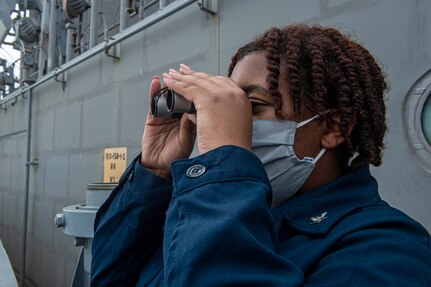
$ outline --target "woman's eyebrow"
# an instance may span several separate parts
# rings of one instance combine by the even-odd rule
[[[248,97],[252,92],[256,92],[267,95],[267,96],[271,96],[271,92],[267,89],[264,87],[260,85],[256,85],[253,84],[249,85],[241,86],[242,90],[247,94]]]

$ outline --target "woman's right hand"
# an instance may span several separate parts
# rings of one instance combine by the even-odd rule
[[[181,159],[188,158],[192,152],[196,133],[195,125],[184,114],[181,119],[152,118],[151,111],[149,107],[145,127],[144,133],[142,137],[142,145],[141,164],[146,168],[156,175],[168,178],[171,176],[170,171],[170,166],[173,161]],[[157,91],[161,89],[161,83],[158,76],[154,76],[150,86],[149,97],[149,106],[151,106],[152,95]]]

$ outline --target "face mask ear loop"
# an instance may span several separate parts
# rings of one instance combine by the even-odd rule
[[[303,121],[297,124],[297,128],[299,128],[307,124],[315,119],[320,117],[320,115],[318,114],[311,118]]]
[[[326,148],[322,148],[317,156],[314,158],[313,163],[315,163],[323,156],[326,151]]]

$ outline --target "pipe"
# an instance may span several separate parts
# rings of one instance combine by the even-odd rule
[[[151,7],[156,4],[160,5],[159,6],[159,10],[163,9],[163,8],[169,4],[168,1],[169,0],[152,0],[151,2],[145,1],[141,1],[140,3],[139,14],[139,18],[140,20],[144,19],[145,10]]]
[[[38,78],[41,78],[45,69],[45,62],[47,58],[46,51],[47,47],[45,37],[47,34],[49,30],[49,14],[50,8],[49,4],[47,0],[43,0],[41,26],[40,39],[39,44],[40,48],[39,57],[39,73]]]
[[[164,8],[166,5],[167,7],[168,1],[166,0],[160,0],[159,3],[159,8],[160,10]]]
[[[90,20],[90,32],[89,47],[90,49],[94,47],[97,43],[97,19],[98,13],[100,9],[100,0],[93,0],[91,1]]]
[[[142,1],[140,2],[139,11],[139,20],[143,20],[144,18],[144,8],[145,4],[144,6],[144,1]]]
[[[25,287],[25,281],[26,275],[25,271],[26,263],[27,232],[28,218],[28,205],[29,199],[30,177],[30,160],[31,154],[30,156],[31,141],[32,109],[32,91],[30,88],[28,91],[28,119],[26,135],[27,138],[26,143],[26,161],[25,184],[25,191],[24,204],[23,227],[22,250],[22,257],[21,264],[22,262],[21,271],[21,276],[20,287]]]
[[[50,7],[49,29],[48,48],[48,72],[52,71],[54,68],[58,66],[58,62],[56,45],[57,31],[57,15],[56,2],[55,0],[51,0]]]
[[[128,24],[128,0],[121,0],[120,9],[120,32],[126,29]]]
[[[78,23],[79,23],[77,27],[77,42],[79,50],[79,54],[81,54],[85,52],[86,51],[85,46],[85,38],[80,36],[83,35],[83,24],[82,26],[83,20],[83,15],[81,12],[78,17]]]
[[[184,1],[177,0],[163,9],[160,13],[156,13],[149,16],[143,20],[137,23],[130,29],[128,29],[106,44],[102,43],[98,45],[94,48],[64,64],[56,70],[52,71],[32,85],[25,88],[21,87],[15,92],[0,100],[0,105],[2,105],[13,100],[29,89],[33,89],[66,71],[74,67],[100,53],[116,45],[140,32],[166,18],[184,8],[197,1],[198,0],[182,0]]]
[[[67,34],[66,43],[66,62],[69,62],[73,57],[73,37],[74,27],[73,23],[69,22],[66,25]]]
[[[48,33],[49,29],[49,18],[50,8],[48,0],[42,0],[43,2],[42,6],[42,10],[41,29],[41,33]]]

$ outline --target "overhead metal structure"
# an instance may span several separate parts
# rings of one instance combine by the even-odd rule
[[[0,3],[0,43],[1,45],[9,32],[12,26],[12,20],[10,17],[11,13],[14,11],[16,2],[14,1],[16,0],[1,0]]]
[[[31,10],[36,10],[40,11],[41,9],[39,0],[19,0],[15,1],[17,2],[20,11]]]
[[[23,17],[21,18],[15,22],[14,27],[16,34],[17,37],[21,40],[25,42],[30,43],[36,42],[39,38],[40,32],[40,23],[36,18],[32,17]]]
[[[62,9],[66,18],[70,21],[75,18],[77,17],[90,7],[89,3],[85,0],[63,0],[62,3]]]

